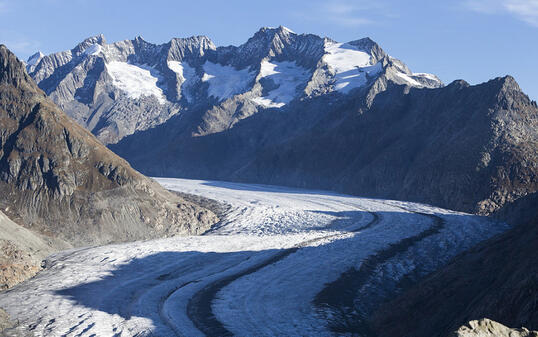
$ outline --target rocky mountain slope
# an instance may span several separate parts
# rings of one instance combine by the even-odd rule
[[[72,50],[46,56],[37,54],[28,61],[28,69],[41,88],[73,117],[138,169],[148,175],[230,180],[329,189],[353,194],[427,202],[451,209],[490,214],[509,202],[537,190],[538,109],[511,77],[499,78],[477,86],[457,81],[445,87],[434,75],[411,72],[403,63],[388,55],[369,38],[343,43],[309,34],[297,34],[284,27],[262,29],[241,46],[216,47],[207,37],[175,39],[164,45],[154,45],[141,39],[107,44],[102,36],[87,39]]]
[[[0,210],[10,218],[0,217],[2,228],[10,228],[1,237],[4,262],[3,272],[17,267],[19,259],[25,264],[28,259],[18,257],[29,255],[38,260],[41,255],[32,253],[32,249],[44,252],[72,246],[92,245],[183,234],[194,234],[204,232],[216,219],[215,214],[165,190],[159,185],[131,168],[129,164],[106,148],[90,133],[69,118],[38,87],[25,71],[24,66],[3,44],[0,48],[0,171]]]

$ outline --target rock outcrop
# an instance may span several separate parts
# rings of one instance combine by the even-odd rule
[[[449,337],[538,337],[538,331],[530,331],[525,328],[509,328],[497,322],[487,319],[482,319],[478,320],[474,320],[461,327]]]

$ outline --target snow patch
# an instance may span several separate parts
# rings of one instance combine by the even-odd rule
[[[191,87],[195,80],[195,69],[190,66],[186,63],[184,63],[177,61],[168,61],[168,67],[177,74],[181,81],[180,86],[182,90],[182,94],[186,97],[187,101],[191,102],[192,98],[187,92],[187,89]]]
[[[30,57],[27,62],[26,62],[28,66],[32,66],[37,65],[37,64],[45,55],[39,51]]]
[[[119,89],[125,92],[128,97],[135,99],[139,98],[142,96],[155,96],[161,104],[165,103],[165,98],[162,89],[157,86],[160,77],[160,73],[153,68],[145,65],[138,65],[130,64],[125,62],[113,61],[106,65],[107,70],[113,80],[112,84]]]
[[[301,85],[305,85],[311,75],[309,70],[299,66],[294,62],[285,61],[283,62],[271,62],[264,60],[261,64],[261,66],[259,78],[268,78],[272,80],[277,87],[274,89],[269,91],[267,95],[263,97],[254,98],[253,101],[257,104],[267,107],[281,107],[290,102],[297,96],[298,89]]]
[[[440,80],[435,75],[427,73],[413,73],[413,76],[423,77],[424,78],[429,79],[429,80],[438,82]]]
[[[218,64],[206,61],[203,66],[204,72],[205,72],[202,78],[202,82],[209,82],[208,96],[212,96],[222,100],[244,92],[248,85],[252,80],[255,75],[246,68],[239,70],[231,66]]]
[[[355,46],[345,43],[328,43],[325,47],[325,54],[322,59],[329,67],[334,74],[335,78],[335,83],[334,88],[338,91],[347,93],[353,89],[363,86],[367,83],[368,76],[373,76],[378,74],[382,69],[382,65],[379,63],[372,65],[370,60],[371,58],[370,54],[360,50]]]
[[[92,44],[92,45],[85,49],[83,53],[83,55],[88,56],[95,55],[99,54],[102,50],[102,47],[98,44]]]
[[[289,33],[296,34],[294,31],[284,26],[282,26],[282,29],[287,32]]]
[[[396,71],[396,75],[406,82],[410,84],[410,85],[417,86],[422,86],[421,84],[406,74],[405,73],[397,72]]]

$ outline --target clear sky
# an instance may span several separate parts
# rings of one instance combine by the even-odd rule
[[[446,83],[462,78],[473,84],[483,82],[496,76],[513,75],[527,94],[534,100],[538,100],[538,0],[450,0],[446,1],[390,0],[267,0],[260,1],[164,0],[0,0],[0,43],[4,43],[20,57],[25,59],[38,49],[46,54],[72,48],[86,37],[102,33],[109,42],[133,38],[141,34],[149,42],[164,43],[175,37],[185,37],[195,35],[207,35],[218,45],[242,44],[261,27],[283,25],[299,33],[312,33],[344,42],[368,36],[380,44],[385,51],[404,62],[415,72],[428,72],[436,74]]]

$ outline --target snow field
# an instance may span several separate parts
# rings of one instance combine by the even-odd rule
[[[112,78],[114,86],[126,93],[129,98],[137,99],[143,96],[155,96],[161,104],[164,104],[166,100],[162,89],[157,86],[157,84],[160,78],[160,74],[153,68],[145,65],[136,65],[125,62],[113,61],[106,64],[106,69]]]

